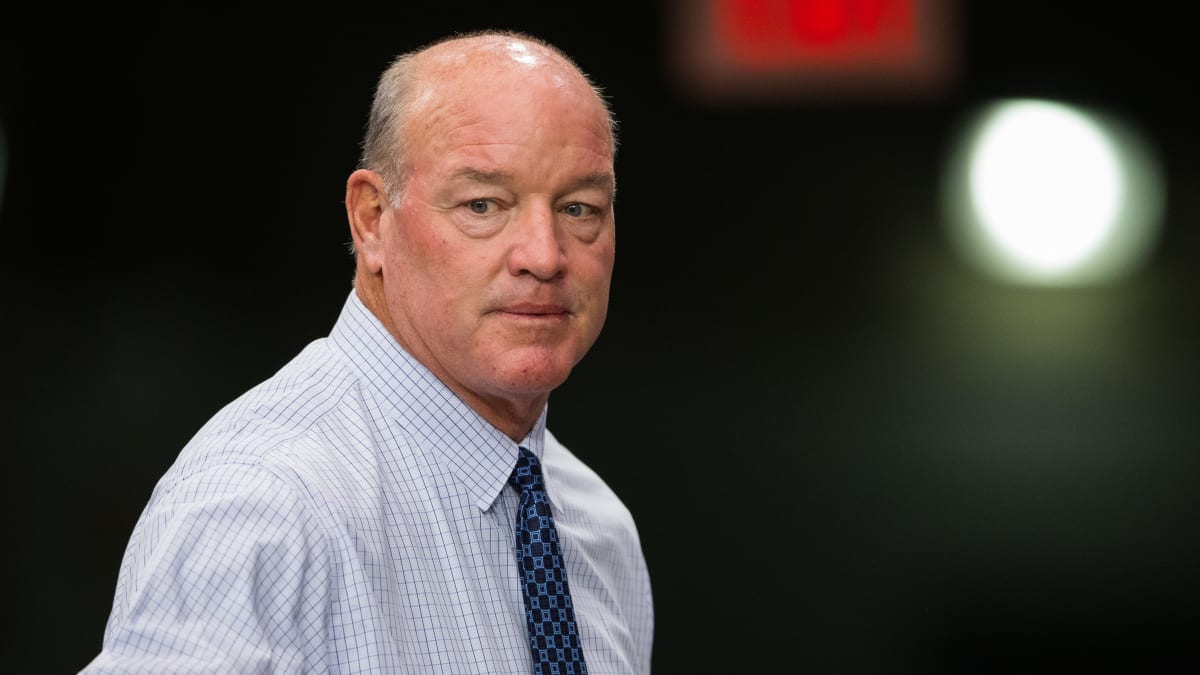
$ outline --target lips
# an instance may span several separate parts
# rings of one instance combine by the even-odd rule
[[[503,306],[494,311],[506,314],[521,316],[527,316],[532,318],[565,316],[570,313],[565,306],[554,303],[518,303]]]

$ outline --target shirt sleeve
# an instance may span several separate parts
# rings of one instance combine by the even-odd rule
[[[122,562],[114,606],[105,633],[101,652],[82,672],[90,675],[104,673],[263,673],[323,672],[330,571],[328,545],[312,508],[297,490],[266,470],[254,466],[232,465],[207,469],[154,496],[136,526]]]

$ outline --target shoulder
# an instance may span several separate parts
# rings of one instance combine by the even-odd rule
[[[633,531],[633,519],[628,509],[607,483],[590,467],[581,460],[547,430],[545,440],[543,458],[548,489],[557,505],[572,512],[589,514],[592,519],[604,519],[617,522]]]
[[[211,555],[223,558],[246,547],[257,549],[268,543],[288,547],[297,546],[310,551],[323,549],[326,544],[321,525],[304,491],[289,481],[262,467],[243,464],[217,464],[193,473],[173,484],[172,489],[158,493],[147,506],[130,542],[151,551],[163,545],[183,551],[210,551]]]
[[[254,466],[285,480],[297,470],[303,470],[306,464],[329,462],[328,453],[340,447],[353,447],[362,436],[369,436],[369,406],[356,375],[337,352],[329,348],[325,340],[316,340],[276,373],[223,407],[189,441],[160,483],[158,490],[169,491],[177,482],[189,480],[194,474],[209,472],[220,475],[222,471],[209,471],[224,466]]]
[[[264,654],[289,672],[321,661],[322,619],[330,594],[332,564],[330,543],[304,495],[267,470],[253,466],[223,463],[195,472],[148,505],[132,534],[121,566],[113,608],[105,632],[103,651],[89,667],[96,671],[133,672],[159,667],[168,672],[204,661],[220,672],[259,672],[265,665]]]
[[[174,513],[181,504],[189,508],[236,499],[271,511],[275,506],[316,516],[325,528],[337,527],[351,504],[379,478],[374,429],[377,414],[357,375],[344,362],[344,358],[320,339],[310,345],[282,369],[220,410],[195,434],[157,484],[147,506],[147,513]]]
[[[547,491],[555,508],[555,520],[570,570],[573,599],[584,607],[596,632],[615,645],[620,645],[628,671],[648,672],[653,632],[653,602],[649,575],[638,532],[630,511],[601,477],[547,432],[543,460],[546,470]]]

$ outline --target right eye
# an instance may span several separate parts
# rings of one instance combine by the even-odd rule
[[[480,215],[485,215],[491,212],[496,206],[492,200],[488,199],[474,199],[465,203],[466,207],[473,213]]]

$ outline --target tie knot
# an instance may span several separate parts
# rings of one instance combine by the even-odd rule
[[[528,448],[520,447],[520,452],[516,466],[508,481],[519,491],[544,491],[544,483],[539,459]]]

